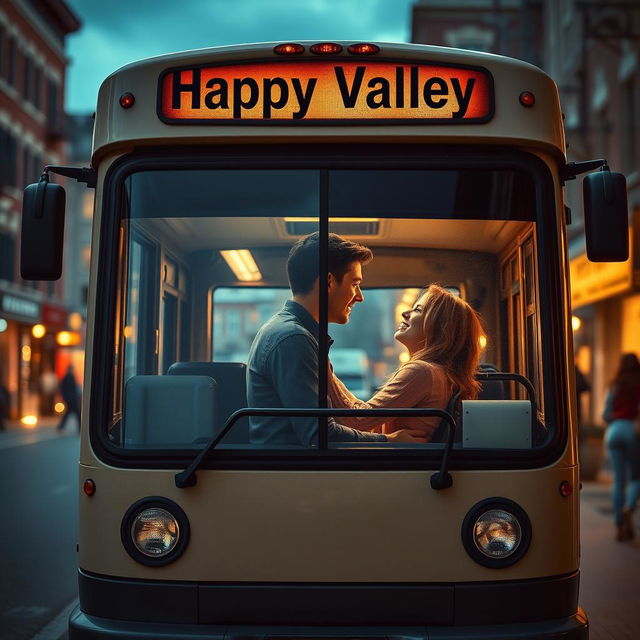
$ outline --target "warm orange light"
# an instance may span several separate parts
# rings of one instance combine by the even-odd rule
[[[487,344],[487,338],[485,335],[481,335],[478,340],[479,344],[481,350],[484,350],[486,348]]]
[[[577,316],[573,315],[571,319],[572,328],[574,332],[579,330],[581,328],[582,324],[582,323],[581,319]]]
[[[36,338],[42,338],[46,333],[46,329],[44,325],[41,324],[37,324],[32,327],[32,335]]]
[[[65,408],[66,408],[64,403],[60,402],[57,402],[54,407],[55,412],[59,414],[64,412]]]
[[[68,320],[70,328],[75,331],[79,331],[82,328],[83,318],[81,314],[77,312],[72,312],[69,316]]]
[[[123,334],[126,340],[127,339],[131,339],[134,335],[134,330],[132,326],[125,326],[123,330]]]
[[[399,356],[399,361],[404,364],[410,360],[410,356],[408,352],[402,352]]]
[[[238,280],[249,282],[258,281],[262,279],[262,275],[250,251],[245,249],[238,250],[221,250],[220,252]]]
[[[26,345],[22,347],[21,352],[22,360],[25,362],[30,362],[31,360],[31,350],[30,346]]]
[[[31,428],[37,425],[38,419],[36,416],[32,415],[26,415],[21,418],[21,423],[25,426],[29,428]]]
[[[58,345],[63,346],[75,346],[79,344],[81,340],[81,337],[79,333],[71,331],[60,331],[56,336],[56,341]]]

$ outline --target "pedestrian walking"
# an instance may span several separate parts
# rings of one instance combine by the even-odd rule
[[[73,366],[69,364],[67,371],[60,384],[60,392],[65,405],[65,411],[57,428],[59,432],[63,431],[67,420],[71,414],[75,414],[78,424],[78,429],[80,426],[80,388],[76,381],[73,371]]]
[[[622,356],[616,376],[610,384],[603,417],[608,424],[605,441],[609,453],[614,475],[612,497],[616,530],[616,538],[619,542],[634,538],[633,513],[640,494],[640,436],[638,432],[638,423],[640,403],[640,362],[634,353],[627,353]]]

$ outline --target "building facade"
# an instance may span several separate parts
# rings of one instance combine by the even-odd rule
[[[565,187],[566,204],[571,208],[571,223],[568,228],[572,292],[574,339],[577,364],[585,374],[591,386],[591,394],[584,394],[582,413],[584,422],[600,424],[608,384],[615,373],[622,352],[634,352],[640,357],[640,138],[638,120],[640,115],[640,2],[635,0],[454,0],[420,0],[413,7],[412,40],[418,43],[461,47],[521,58],[543,68],[558,84],[565,121],[568,161],[606,158],[612,171],[623,172],[627,178],[632,257],[625,263],[590,263],[585,256],[584,228],[581,180],[569,181]]]
[[[23,188],[38,179],[45,164],[61,164],[65,162],[64,89],[66,59],[64,51],[65,37],[79,28],[79,21],[62,0],[8,0],[0,5],[0,375],[10,394],[10,418],[52,414],[56,387],[57,332],[66,329],[68,313],[64,300],[64,280],[43,283],[22,281],[19,272],[19,234]]]

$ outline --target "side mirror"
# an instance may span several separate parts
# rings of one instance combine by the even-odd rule
[[[64,235],[65,195],[64,188],[43,178],[39,183],[29,185],[24,189],[22,219],[21,244],[21,277],[26,280],[57,280],[61,277]]]
[[[628,217],[626,178],[623,174],[610,172],[607,167],[603,170],[587,175],[583,182],[585,231],[587,256],[590,261],[597,262],[622,262],[627,260],[629,256]]]

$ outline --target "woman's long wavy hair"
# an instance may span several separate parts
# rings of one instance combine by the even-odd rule
[[[420,297],[425,295],[423,313],[423,327],[425,338],[425,346],[413,354],[412,360],[418,359],[438,364],[443,367],[454,384],[460,389],[462,399],[473,399],[477,397],[481,385],[475,378],[479,365],[481,352],[480,339],[484,332],[478,315],[468,303],[439,286],[431,284]]]
[[[624,353],[621,357],[618,369],[615,377],[612,382],[620,391],[634,388],[640,386],[640,362],[635,353]]]

